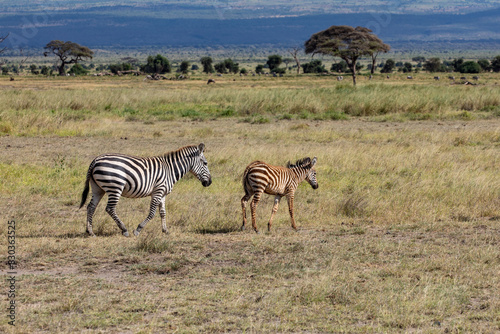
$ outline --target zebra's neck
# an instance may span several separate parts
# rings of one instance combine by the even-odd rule
[[[290,168],[290,170],[296,179],[298,183],[302,182],[306,177],[308,171],[305,169],[301,167],[292,167],[294,168]]]
[[[192,147],[186,147],[179,150],[167,153],[161,157],[166,169],[168,170],[171,177],[172,184],[176,182],[182,178],[185,174],[191,170],[194,158],[192,150],[189,149]]]

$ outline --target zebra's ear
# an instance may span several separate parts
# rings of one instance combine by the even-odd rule
[[[315,165],[317,161],[317,157],[314,157],[310,164],[311,169],[313,166],[314,168],[314,164]]]
[[[202,153],[203,153],[205,147],[204,143],[200,143],[198,147],[201,154]]]

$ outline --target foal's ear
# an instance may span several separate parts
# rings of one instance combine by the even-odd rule
[[[314,168],[314,164],[315,165],[317,161],[317,157],[314,157],[310,164],[311,169],[313,166]]]
[[[201,154],[202,153],[203,153],[205,147],[204,143],[200,143],[198,147]]]

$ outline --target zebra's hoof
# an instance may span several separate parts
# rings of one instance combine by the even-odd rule
[[[133,234],[136,236],[138,236],[140,232],[136,230],[134,230]]]
[[[122,236],[129,237],[129,233],[130,232],[126,231],[122,233],[124,235]]]
[[[169,233],[168,229],[163,229],[162,232],[166,234],[170,234]]]
[[[241,226],[241,231],[244,231],[245,230],[245,226],[243,226],[245,225]]]

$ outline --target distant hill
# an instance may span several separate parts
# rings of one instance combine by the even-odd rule
[[[216,15],[212,19],[189,18],[167,19],[147,14],[140,10],[133,10],[128,6],[111,7],[107,6],[100,12],[94,7],[80,8],[77,14],[74,10],[67,12],[25,12],[21,14],[14,12],[0,14],[0,35],[11,33],[6,42],[10,48],[29,47],[42,47],[53,39],[70,40],[91,47],[189,46],[202,47],[217,45],[249,45],[270,44],[280,46],[302,45],[313,33],[327,28],[332,25],[366,26],[374,30],[385,42],[398,44],[422,42],[456,41],[461,42],[482,40],[496,42],[500,41],[500,8],[460,15],[452,14],[386,14],[380,13],[334,14],[238,19],[222,19]]]

